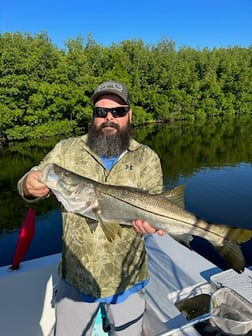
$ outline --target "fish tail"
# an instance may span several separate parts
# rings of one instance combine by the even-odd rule
[[[220,255],[229,266],[233,268],[236,272],[240,273],[244,271],[245,265],[245,261],[240,247],[236,242],[232,241],[227,241],[225,240],[223,245],[221,246],[215,246],[215,248]]]
[[[213,244],[215,248],[228,265],[232,267],[236,271],[239,273],[243,272],[245,267],[245,262],[244,257],[239,244],[248,241],[252,236],[252,230],[223,226],[220,228],[220,225],[215,225],[219,227],[222,232],[220,234],[223,238],[221,245]],[[219,230],[214,229],[215,232]],[[223,236],[223,229],[225,233]]]

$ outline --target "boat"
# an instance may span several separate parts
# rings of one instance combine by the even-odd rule
[[[147,306],[144,321],[144,336],[170,336],[229,335],[252,335],[252,267],[247,267],[241,274],[230,269],[223,271],[210,261],[194,251],[183,246],[169,236],[146,235],[145,240],[149,260],[150,282],[146,289]],[[12,270],[9,265],[0,267],[0,334],[4,336],[53,336],[55,317],[54,299],[53,294],[58,282],[57,268],[60,258],[60,253],[22,262],[17,270]],[[110,335],[102,331],[101,323],[98,319],[94,329],[93,336]]]

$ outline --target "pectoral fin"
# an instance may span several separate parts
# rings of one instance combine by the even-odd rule
[[[105,235],[108,240],[108,241],[112,242],[115,238],[117,234],[118,235],[121,237],[121,227],[119,223],[106,221],[103,220],[100,215],[98,209],[93,209],[94,213],[95,213],[96,217],[100,224]]]
[[[121,232],[120,234],[121,229],[120,224],[113,222],[108,222],[100,221],[101,225],[106,237],[110,242],[114,240],[117,234],[120,238],[121,236]]]

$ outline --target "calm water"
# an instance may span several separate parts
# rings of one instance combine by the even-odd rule
[[[169,125],[146,127],[134,130],[136,138],[156,150],[160,156],[163,168],[165,189],[169,189],[180,184],[185,184],[185,200],[186,208],[199,216],[210,221],[252,229],[252,117],[241,116],[231,120],[210,119],[205,123],[194,125],[187,123],[178,123]],[[18,195],[16,189],[16,182],[27,170],[38,162],[52,147],[57,139],[47,139],[46,141],[8,144],[9,146],[0,149],[0,207],[1,211],[0,226],[0,266],[11,264],[19,231],[28,207]],[[34,205],[36,213],[36,233],[24,259],[29,259],[61,251],[61,221],[58,203],[53,198]],[[208,242],[198,238],[193,241],[193,248],[225,269],[226,267]],[[241,245],[248,265],[252,265],[252,241]]]

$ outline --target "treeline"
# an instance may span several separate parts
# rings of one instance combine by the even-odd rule
[[[141,40],[128,40],[105,47],[96,43],[90,34],[85,41],[80,37],[66,41],[64,50],[57,48],[44,31],[34,36],[17,32],[0,34],[0,139],[4,140],[38,138],[61,134],[69,134],[83,130],[89,123],[92,113],[90,97],[95,87],[104,80],[116,79],[125,83],[130,90],[134,116],[133,123],[137,125],[150,122],[171,122],[177,120],[203,120],[211,116],[232,116],[239,113],[251,113],[252,99],[252,45],[248,48],[237,47],[196,50],[188,47],[176,49],[174,42],[163,38],[157,44],[147,45]]]

